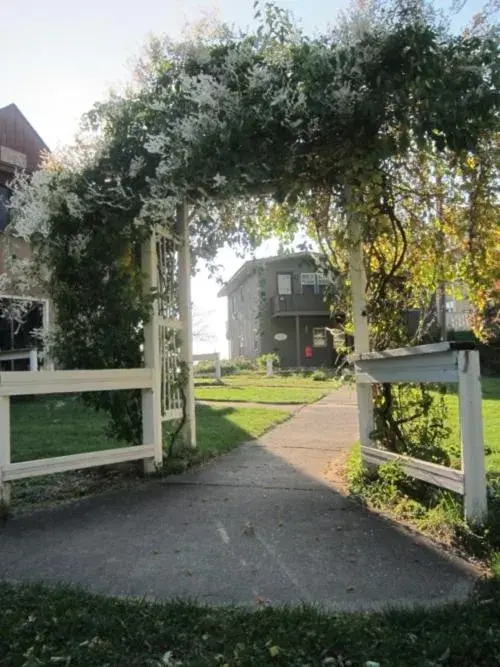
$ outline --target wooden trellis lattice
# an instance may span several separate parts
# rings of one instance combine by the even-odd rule
[[[157,276],[158,342],[160,350],[161,388],[161,409],[162,421],[181,419],[183,414],[183,401],[178,386],[180,369],[182,337],[186,325],[180,318],[179,269],[179,244],[170,232],[163,229],[158,229],[155,234],[155,243],[157,262]]]
[[[152,405],[147,425],[144,415],[144,427],[150,429],[149,435],[156,444],[159,457],[163,422],[182,419],[185,413],[184,439],[192,446],[196,446],[192,344],[192,322],[190,286],[191,274],[188,226],[184,207],[179,207],[177,223],[178,237],[166,228],[158,228],[143,247],[142,264],[145,275],[145,290],[149,293],[153,290],[156,295],[151,319],[145,328],[144,358],[145,366],[155,368],[155,389],[150,400]],[[184,397],[179,389],[180,374],[185,375]]]

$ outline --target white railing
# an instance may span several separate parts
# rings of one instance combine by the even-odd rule
[[[29,367],[30,371],[38,371],[38,354],[37,349],[31,349],[27,350],[18,350],[0,351],[0,362],[9,361],[25,360],[29,360]]]
[[[386,461],[399,461],[406,474],[464,495],[465,519],[472,523],[482,523],[487,516],[487,498],[484,454],[479,354],[470,344],[450,342],[358,354],[354,356],[357,387],[361,388],[377,383],[458,383],[462,461],[462,470],[456,470],[380,449],[370,439],[370,433],[373,428],[372,415],[372,403],[364,411],[359,405],[360,436],[362,457],[366,463],[377,466]],[[367,392],[363,390],[357,394],[366,396]]]
[[[49,371],[35,373],[28,373],[21,371],[9,371],[0,373],[0,500],[8,503],[10,499],[10,482],[25,478],[133,460],[144,460],[145,472],[153,472],[157,464],[162,464],[162,440],[156,436],[154,429],[156,403],[154,373],[153,369],[133,369]],[[10,397],[14,396],[123,390],[138,389],[142,390],[143,445],[134,446],[15,463],[11,461],[10,415]]]
[[[221,380],[221,362],[219,353],[209,353],[205,354],[197,354],[193,355],[193,362],[202,361],[214,361],[214,376],[217,380]]]

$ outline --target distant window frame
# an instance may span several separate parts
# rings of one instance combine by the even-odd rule
[[[327,332],[325,327],[313,327],[312,335],[313,347],[323,349],[327,348],[328,344],[327,337]]]

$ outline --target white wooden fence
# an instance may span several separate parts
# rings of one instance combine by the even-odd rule
[[[217,380],[221,380],[221,362],[219,353],[208,353],[204,354],[197,354],[193,355],[193,362],[202,361],[210,361],[214,362],[214,376]]]
[[[132,369],[57,371],[44,371],[37,373],[27,373],[23,371],[9,371],[0,373],[0,499],[8,503],[10,498],[10,482],[25,478],[127,461],[144,460],[145,472],[151,472],[162,460],[162,438],[155,438],[151,416],[155,389],[154,370],[150,368]],[[137,389],[142,390],[143,423],[143,441],[142,445],[15,463],[11,461],[10,412],[10,397],[13,396],[120,390]]]
[[[145,277],[144,287],[146,294],[156,294],[152,317],[144,329],[144,360],[146,368],[126,369],[47,371],[32,373],[9,371],[0,373],[0,500],[8,503],[10,499],[10,482],[24,478],[134,460],[143,460],[145,472],[153,472],[156,466],[162,464],[163,452],[162,422],[180,418],[185,413],[184,438],[190,445],[196,446],[190,286],[190,257],[187,215],[185,207],[181,206],[178,211],[177,228],[181,234],[177,237],[159,228],[143,245],[141,267]],[[142,445],[15,463],[11,461],[10,396],[125,390],[137,389],[142,391]],[[177,384],[183,363],[187,374],[183,400]]]
[[[408,475],[464,495],[465,519],[471,523],[483,523],[487,513],[487,499],[481,404],[481,392],[479,354],[470,344],[446,342],[435,344],[358,354],[353,357],[355,364],[357,385],[371,401],[371,385],[375,383],[457,383],[459,399],[462,463],[460,471],[380,449],[370,439],[373,404],[369,406],[368,419],[360,413],[360,434],[362,457],[365,462],[376,466],[387,461],[399,461]]]

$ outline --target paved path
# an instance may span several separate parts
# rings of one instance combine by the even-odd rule
[[[262,438],[262,442],[247,444],[203,468],[135,490],[116,492],[7,522],[0,530],[0,576],[12,580],[37,580],[76,583],[109,594],[165,598],[176,597],[195,598],[204,603],[273,604],[309,602],[336,609],[373,609],[395,604],[430,603],[464,597],[473,585],[472,570],[463,563],[449,559],[422,540],[418,540],[350,502],[325,482],[324,472],[330,460],[343,451],[356,436],[356,415],[353,395],[346,388],[302,409],[293,418]]]

